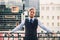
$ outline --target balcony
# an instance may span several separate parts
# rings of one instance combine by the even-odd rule
[[[11,35],[8,34],[8,32],[0,32],[0,39],[3,40],[24,40],[25,36],[25,33],[23,32],[21,32],[17,33],[19,32],[14,33],[10,33]],[[38,40],[60,40],[60,33],[53,34],[51,33],[37,33]]]

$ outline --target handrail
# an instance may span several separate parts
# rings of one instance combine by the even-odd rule
[[[20,35],[22,34],[25,35],[25,32],[23,31],[19,31],[12,33],[7,33],[12,31],[0,31],[0,34],[5,34],[2,36],[0,36],[0,38],[14,38],[12,39],[16,38],[20,39],[18,38],[23,38],[23,40],[25,36]],[[47,40],[51,38],[54,39],[58,38],[60,40],[60,33],[54,33],[56,34],[48,33],[37,33],[37,36],[39,40],[42,38],[43,39],[45,39],[46,37]],[[18,36],[13,35],[16,34]],[[10,34],[12,35],[9,35]]]

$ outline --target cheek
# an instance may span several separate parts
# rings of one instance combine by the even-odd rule
[[[34,15],[31,13],[29,13],[29,15]]]
[[[33,15],[35,14],[31,14],[29,15]]]
[[[35,14],[34,15],[35,17]]]
[[[30,16],[33,16],[31,15],[35,16],[35,14],[33,13],[29,13]]]

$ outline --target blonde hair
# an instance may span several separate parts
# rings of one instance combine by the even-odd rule
[[[28,9],[28,12],[32,10],[34,10],[35,13],[36,11],[37,10],[33,7],[32,7]]]

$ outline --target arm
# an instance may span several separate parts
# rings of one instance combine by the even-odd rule
[[[51,30],[50,30],[46,27],[38,20],[38,25],[43,29],[48,32],[51,32]]]
[[[11,31],[14,32],[18,30],[21,30],[24,24],[25,24],[25,20],[20,23],[22,24],[20,24],[15,28]]]

